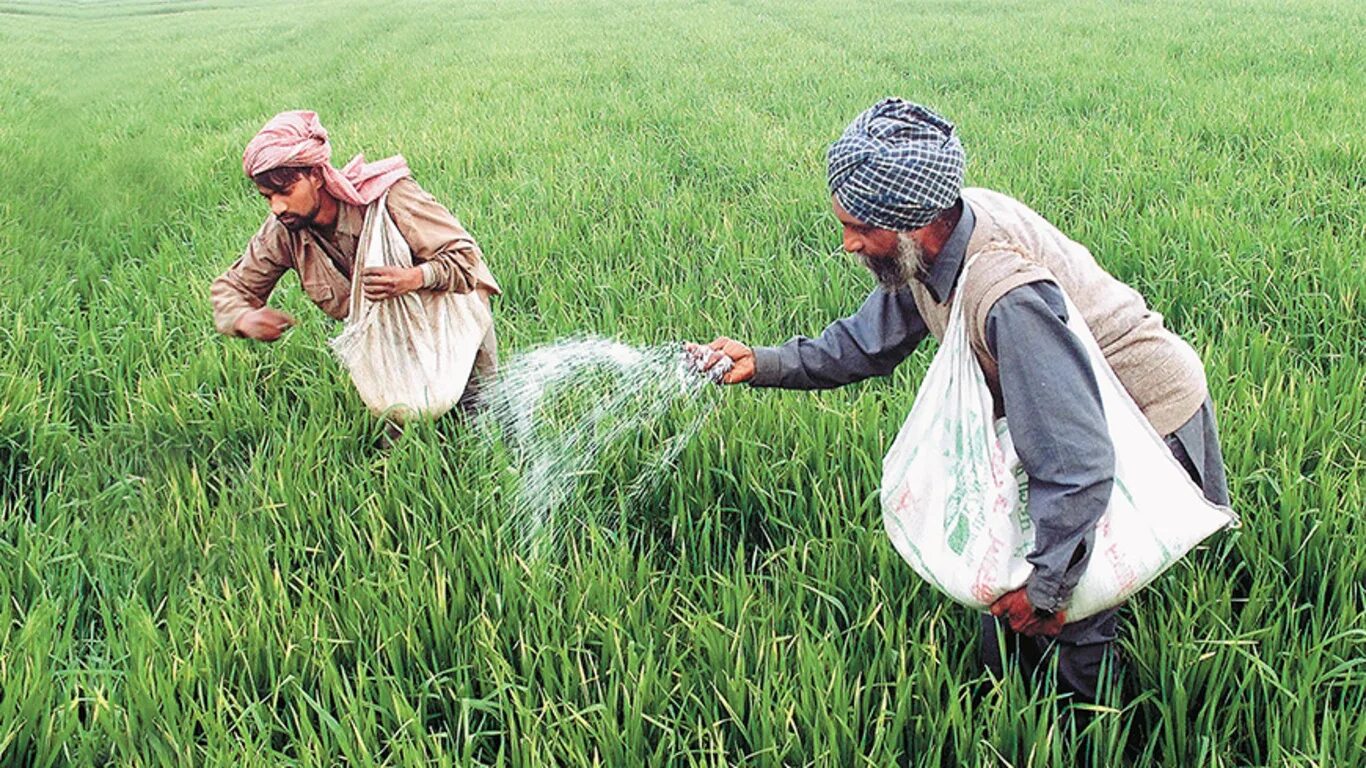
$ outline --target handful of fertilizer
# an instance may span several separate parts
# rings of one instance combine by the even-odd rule
[[[680,354],[680,366],[686,372],[693,375],[704,376],[716,383],[721,384],[725,375],[734,367],[734,361],[730,357],[719,351],[700,346],[690,350],[686,349]],[[707,362],[714,359],[714,364],[708,369],[703,369]]]

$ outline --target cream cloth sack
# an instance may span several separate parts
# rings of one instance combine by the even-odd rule
[[[410,248],[387,211],[387,193],[367,208],[354,271],[349,310],[342,333],[330,342],[333,351],[349,371],[360,395],[372,412],[402,421],[417,415],[437,417],[455,405],[465,391],[479,348],[492,329],[492,315],[477,292],[461,293],[421,290],[374,303],[363,296],[362,269],[381,266],[413,267]]]
[[[946,332],[905,421],[884,460],[881,499],[885,529],[898,552],[924,578],[956,601],[983,610],[1004,594],[1023,586],[1033,567],[1025,558],[1034,548],[1034,535],[1027,509],[1027,478],[1015,453],[1005,419],[993,421],[993,399],[967,337],[960,297],[961,277]],[[1082,619],[1119,604],[1151,581],[1210,534],[1238,522],[1232,510],[1209,503],[1153,429],[1110,368],[1076,307],[1067,299],[1068,328],[1085,346],[1094,369],[1115,454],[1115,479],[1109,506],[1096,528],[1090,562],[1065,608],[1068,621]]]

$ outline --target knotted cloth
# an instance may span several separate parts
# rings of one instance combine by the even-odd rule
[[[961,192],[966,155],[952,123],[923,106],[889,97],[859,115],[829,148],[827,155],[829,189],[846,211],[861,221],[879,228],[905,232],[925,227],[942,210],[955,204]]]
[[[382,196],[395,182],[410,175],[410,170],[401,154],[367,165],[362,154],[357,154],[341,171],[330,165],[331,149],[326,131],[313,111],[297,110],[283,112],[270,119],[248,144],[243,155],[243,168],[248,178],[279,167],[305,167],[320,166],[323,170],[326,188],[333,197],[356,206],[365,207]]]

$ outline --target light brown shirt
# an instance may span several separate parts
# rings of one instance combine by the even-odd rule
[[[340,201],[335,229],[329,234],[310,227],[293,233],[270,215],[248,244],[242,256],[212,284],[211,295],[217,331],[234,336],[236,323],[244,312],[264,306],[281,276],[289,269],[294,269],[307,296],[330,316],[341,321],[348,313],[352,275],[365,210]],[[423,272],[423,288],[464,293],[475,289],[485,296],[502,293],[484,261],[480,247],[452,214],[410,177],[395,183],[388,192],[387,209],[411,250],[413,263]]]

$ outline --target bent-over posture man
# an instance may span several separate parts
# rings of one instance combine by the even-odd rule
[[[1095,524],[1107,508],[1114,478],[1114,456],[1096,380],[1085,350],[1067,328],[1064,291],[1079,310],[1120,381],[1208,499],[1227,505],[1228,493],[1216,427],[1202,363],[1191,347],[1167,329],[1139,294],[1101,269],[1090,253],[1022,203],[998,192],[961,186],[966,156],[952,124],[927,108],[890,98],[861,113],[828,150],[828,182],[834,212],[843,227],[843,246],[874,274],[879,284],[854,315],[834,322],[816,340],[798,336],[780,347],[754,348],[721,336],[709,345],[735,361],[724,382],[794,389],[831,388],[891,372],[928,335],[943,338],[953,300],[964,302],[969,339],[994,398],[996,416],[1006,416],[1020,461],[1029,478],[1028,511],[1036,530],[1036,547],[1027,557],[1034,569],[1025,586],[1000,598],[981,621],[983,662],[999,676],[1003,674],[1002,644],[1031,676],[1052,650],[1058,658],[1058,688],[1088,702],[1096,699],[1102,661],[1108,657],[1117,634],[1117,608],[1068,624],[1062,611],[1091,558]],[[958,277],[969,259],[973,264],[955,297]]]
[[[367,165],[359,154],[342,170],[331,167],[327,133],[313,111],[290,111],[274,116],[246,146],[242,166],[272,211],[238,260],[213,283],[211,291],[216,328],[222,333],[273,342],[296,321],[287,314],[266,304],[279,278],[291,268],[297,273],[304,292],[329,316],[342,321],[348,312],[359,239],[366,208],[387,192],[386,208],[411,250],[413,268],[379,267],[365,269],[362,276],[365,296],[378,302],[421,289],[464,293],[474,291],[488,304],[490,296],[501,293],[475,241],[450,212],[413,180],[403,157],[397,156]],[[474,375],[482,378],[491,374],[496,363],[496,342],[491,328],[477,354]]]

